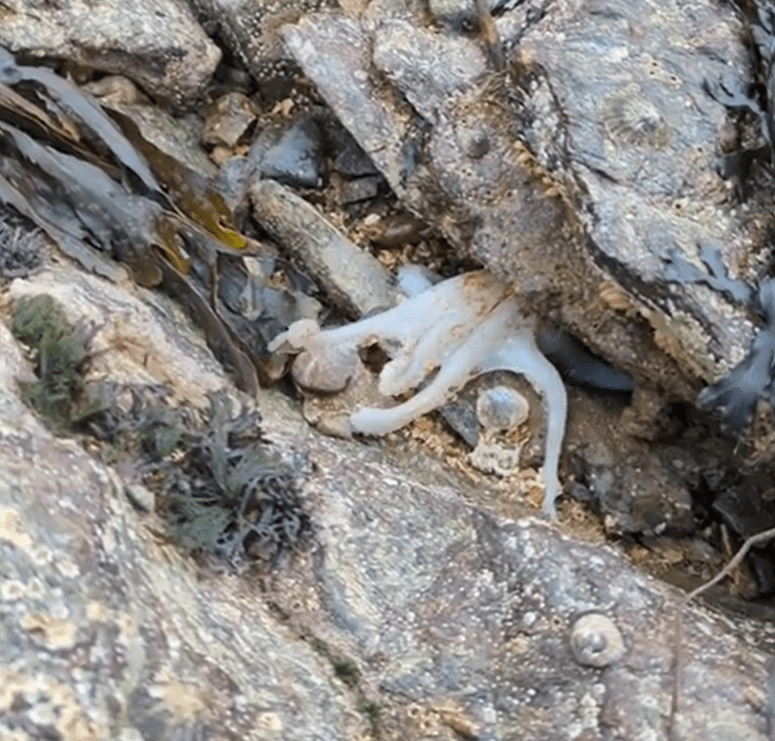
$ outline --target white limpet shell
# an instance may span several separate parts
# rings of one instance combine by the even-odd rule
[[[349,418],[349,432],[379,437],[404,426],[417,417],[443,404],[475,376],[502,369],[523,375],[543,398],[547,414],[546,449],[542,474],[545,491],[543,511],[551,517],[556,517],[555,501],[560,491],[558,468],[567,414],[567,396],[559,373],[537,348],[534,335],[534,323],[521,313],[510,287],[483,271],[474,271],[443,281],[405,301],[395,308],[342,327],[322,330],[309,320],[298,321],[268,345],[271,352],[304,353],[296,381],[310,389],[331,393],[343,386],[360,348],[378,344],[391,359],[383,368],[379,377],[379,391],[388,405],[395,397],[419,387],[430,377],[425,386],[405,402],[383,408],[367,407],[356,410]]]
[[[570,639],[571,649],[576,660],[579,664],[601,668],[608,666],[622,657],[625,652],[624,642],[620,631],[612,619],[599,613],[590,613],[579,618],[573,626]]]

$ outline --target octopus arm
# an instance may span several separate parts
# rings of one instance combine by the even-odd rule
[[[558,474],[559,462],[565,431],[567,415],[567,394],[560,374],[551,362],[541,353],[536,344],[533,332],[528,329],[522,329],[508,337],[485,361],[479,369],[482,373],[494,370],[507,370],[522,375],[542,397],[546,410],[547,426],[544,461],[541,471],[545,492],[542,508],[544,512],[552,519],[556,518],[556,500],[561,490]]]

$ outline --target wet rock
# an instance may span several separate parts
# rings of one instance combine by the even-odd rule
[[[232,92],[218,98],[209,108],[202,135],[202,142],[209,147],[220,146],[234,148],[255,120],[258,112],[256,108],[247,96],[239,92]]]
[[[690,14],[682,3],[656,9],[648,0],[641,5],[611,2],[605,12],[560,2],[539,17],[531,7],[503,8],[496,23],[504,49],[513,49],[506,74],[488,67],[486,44],[476,36],[442,33],[386,3],[370,9],[369,22],[328,15],[310,16],[282,32],[290,51],[405,204],[438,226],[455,247],[478,258],[498,275],[514,282],[537,310],[550,313],[597,354],[641,384],[675,399],[694,401],[698,379],[709,380],[728,371],[748,351],[756,321],[748,311],[704,286],[674,282],[664,268],[674,247],[691,261],[698,244],[712,243],[734,275],[744,270],[739,256],[758,247],[727,199],[728,190],[715,172],[715,154],[728,127],[726,110],[705,93],[704,81],[724,74],[743,77],[745,56],[735,15],[711,3],[697,2]],[[630,302],[629,310],[600,290],[607,280],[619,285]],[[642,30],[634,46],[629,30],[636,26]]]
[[[268,128],[261,132],[252,146],[248,158],[256,169],[263,176],[296,188],[317,188],[321,186],[324,172],[323,141],[320,129],[313,117],[304,115],[298,118],[287,128]]]
[[[40,58],[57,59],[102,72],[128,76],[150,95],[184,106],[200,98],[221,57],[219,49],[208,39],[185,3],[168,0],[139,0],[130,4],[100,0],[86,4],[70,0],[63,0],[42,12],[35,0],[10,0],[4,4],[0,32],[0,44],[11,50]]]
[[[356,178],[377,174],[378,171],[368,156],[348,133],[335,158],[333,164],[334,170],[347,177]]]
[[[195,567],[190,558],[160,539],[152,516],[134,512],[118,474],[73,441],[54,439],[19,399],[14,379],[30,371],[28,362],[7,329],[7,307],[2,304],[0,371],[0,540],[4,566],[0,598],[6,629],[1,636],[0,734],[10,737],[20,727],[39,737],[130,738],[141,737],[255,739],[369,738],[370,734],[397,741],[430,732],[451,741],[459,733],[484,739],[516,737],[530,741],[567,737],[605,738],[614,727],[621,738],[666,737],[673,685],[673,616],[679,592],[641,574],[608,547],[576,543],[536,520],[498,517],[463,502],[471,486],[453,476],[446,485],[430,482],[436,468],[426,459],[400,472],[376,449],[319,436],[309,429],[286,399],[269,390],[259,395],[263,429],[281,459],[301,454],[309,461],[301,494],[311,513],[321,549],[260,580]],[[672,737],[681,741],[716,738],[764,740],[770,630],[705,608],[686,610],[682,706]],[[70,273],[49,280],[44,286],[98,325],[118,321],[127,336],[159,338],[152,352],[141,352],[161,368],[178,368],[166,381],[202,405],[213,380],[227,388],[216,362],[188,320],[150,292]],[[607,616],[621,633],[627,654],[603,669],[577,664],[571,642],[574,624],[589,612]],[[129,339],[110,347],[111,369],[142,372]],[[14,282],[16,296],[39,291],[43,283]],[[197,369],[177,367],[184,355]]]
[[[273,238],[311,270],[334,301],[356,316],[367,315],[376,310],[391,306],[394,302],[395,294],[386,272],[375,258],[349,241],[309,204],[284,186],[272,180],[260,180],[252,186],[250,192],[254,216]]]

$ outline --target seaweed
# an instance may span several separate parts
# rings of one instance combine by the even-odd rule
[[[748,355],[724,377],[702,390],[697,399],[698,407],[707,410],[714,409],[719,413],[723,429],[739,432],[749,425],[759,400],[763,400],[775,410],[775,279],[769,279],[761,283],[755,297],[754,305],[764,317],[765,321],[753,341]]]
[[[725,295],[734,303],[748,308],[763,319],[763,323],[752,343],[748,355],[725,376],[703,389],[697,397],[697,407],[706,411],[715,410],[719,415],[722,428],[731,432],[742,432],[750,423],[757,405],[761,399],[775,409],[775,279],[764,279],[756,288],[729,276],[718,248],[703,246],[700,250],[700,257],[707,269],[707,273],[684,260],[675,248],[670,251],[666,264],[666,275],[668,280],[681,283],[702,283]]]
[[[23,399],[39,413],[56,434],[63,434],[74,429],[102,409],[102,400],[90,394],[83,381],[82,370],[87,354],[83,340],[68,322],[61,306],[48,294],[20,298],[15,304],[12,316],[12,332],[15,337],[33,350],[36,358],[36,372],[40,380],[20,383]]]
[[[256,561],[274,567],[309,542],[312,534],[311,520],[305,509],[298,491],[298,477],[293,467],[282,463],[270,450],[261,436],[258,412],[245,411],[232,418],[230,401],[223,393],[211,396],[209,420],[203,431],[192,431],[189,427],[170,422],[168,418],[146,418],[143,424],[147,453],[159,461],[150,469],[163,475],[161,505],[170,536],[187,551],[210,553],[237,571]]]
[[[775,97],[775,5],[769,0],[761,0],[746,7],[755,9],[749,12],[749,43],[755,77],[749,91],[742,89],[737,81],[726,78],[713,82],[705,80],[704,89],[710,97],[731,110],[748,112],[757,120],[765,145],[734,152],[724,157],[720,173],[725,177],[736,176],[743,200],[746,196],[746,182],[754,160],[773,161],[775,142],[775,113],[772,108]]]
[[[752,287],[742,281],[730,277],[719,249],[715,247],[704,245],[699,248],[700,259],[707,268],[706,273],[682,258],[678,248],[669,249],[668,258],[664,260],[667,281],[683,283],[703,283],[715,290],[724,294],[737,305],[749,305],[754,297],[755,291]]]

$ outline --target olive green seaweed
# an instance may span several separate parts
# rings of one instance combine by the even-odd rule
[[[34,351],[37,363],[36,371],[39,381],[20,383],[23,399],[40,414],[56,434],[63,434],[100,409],[103,403],[90,396],[83,382],[82,369],[87,356],[84,343],[69,323],[61,306],[50,295],[42,294],[20,298],[15,304],[12,316],[12,332],[15,337]]]

